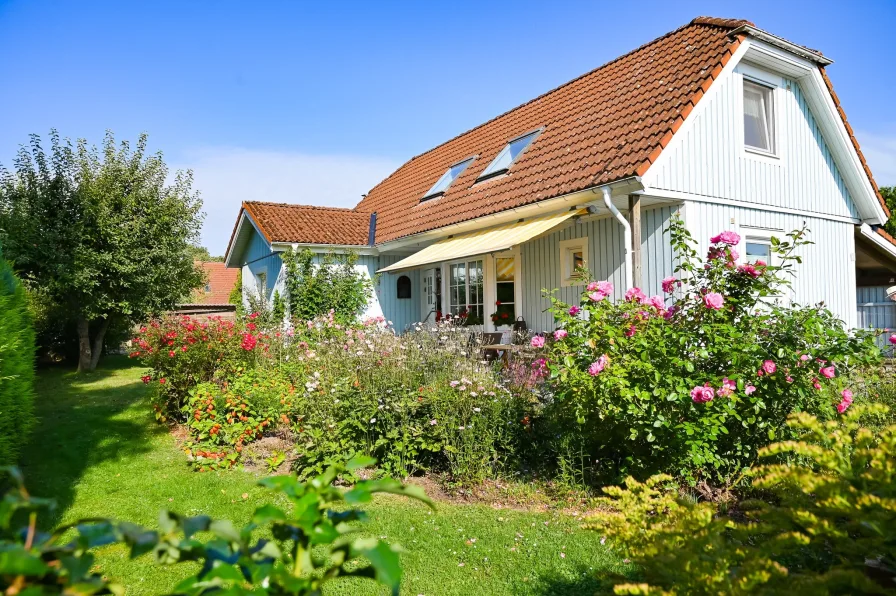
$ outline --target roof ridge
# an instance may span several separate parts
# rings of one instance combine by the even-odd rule
[[[301,204],[280,202],[258,201],[244,201],[243,205],[262,205],[276,207],[283,207],[320,210],[337,211],[356,213],[362,215],[367,215],[368,212],[358,210],[356,207],[339,207]]]
[[[458,134],[410,158],[388,176],[372,187],[368,194],[391,178],[409,164],[415,160],[426,155],[451,142],[531,104],[574,83],[632,55],[689,27],[701,25],[707,25],[732,29],[747,24],[753,25],[749,21],[733,19],[724,19],[712,17],[697,17],[691,21],[675,29],[657,37],[623,54],[561,84],[533,98]],[[353,208],[356,209],[366,200],[366,196]]]

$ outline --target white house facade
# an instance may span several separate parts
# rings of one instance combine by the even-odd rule
[[[876,325],[860,298],[878,300],[896,272],[896,244],[880,228],[889,215],[824,69],[832,62],[821,54],[776,37],[747,22],[703,17],[410,160],[375,188],[353,210],[248,202],[244,203],[226,255],[228,267],[242,267],[245,289],[274,293],[282,275],[279,251],[306,246],[320,254],[350,250],[359,254],[359,267],[378,281],[368,314],[386,316],[399,331],[418,321],[431,321],[444,313],[465,313],[472,324],[489,331],[502,328],[489,318],[495,312],[504,326],[520,318],[538,332],[553,329],[546,289],[568,302],[576,301],[585,282],[573,274],[577,266],[587,267],[596,279],[612,280],[620,297],[631,285],[659,295],[661,279],[672,274],[675,264],[666,228],[677,213],[705,253],[710,235],[732,229],[741,235],[740,260],[770,259],[770,239],[806,225],[814,244],[803,247],[790,301],[805,304],[823,303],[850,326]]]

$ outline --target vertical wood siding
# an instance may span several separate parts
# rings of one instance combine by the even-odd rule
[[[886,295],[886,286],[875,286],[871,287],[857,287],[857,327],[864,329],[881,329],[896,330],[896,303],[888,299]],[[889,333],[885,333],[877,339],[878,345],[883,348],[888,347],[888,341]]]
[[[662,295],[661,282],[663,278],[674,274],[674,257],[671,245],[671,239],[667,229],[672,218],[679,210],[679,206],[668,206],[642,211],[642,288],[647,295]]]
[[[282,261],[279,254],[272,251],[266,240],[253,228],[253,233],[248,247],[244,254],[242,263],[244,276],[243,285],[244,289],[254,287],[255,277],[263,270],[266,274],[265,298],[270,300],[281,279]],[[247,279],[247,271],[254,277]]]
[[[714,84],[709,94],[701,100],[693,115],[694,123],[678,132],[654,167],[647,172],[644,181],[647,186],[709,197],[721,198],[837,216],[858,217],[858,212],[797,82],[782,78],[774,94],[776,125],[776,142],[780,159],[761,159],[743,150],[742,75],[736,70]]]
[[[521,245],[520,250],[523,303],[522,313],[530,329],[541,331],[553,329],[553,318],[545,310],[550,307],[550,301],[541,291],[557,289],[555,296],[566,303],[577,304],[584,286],[577,286],[561,288],[561,276],[559,242],[588,236],[589,240],[588,266],[594,278],[614,282],[618,299],[625,293],[623,235],[621,227],[612,217],[576,223],[561,230]]]
[[[393,327],[397,333],[402,333],[410,324],[420,321],[421,291],[420,272],[417,270],[395,273],[388,273],[380,274],[376,288],[376,295],[384,317],[392,322]],[[409,277],[411,281],[411,299],[397,299],[397,280],[402,274]],[[390,265],[402,259],[405,255],[379,255],[379,264],[373,271]]]
[[[751,233],[750,228],[764,228],[768,230],[777,230],[771,233],[783,239],[785,233],[801,227],[804,221],[810,229],[809,240],[816,243],[803,247],[798,253],[803,259],[802,264],[796,265],[796,277],[793,281],[793,301],[802,304],[814,304],[823,301],[828,309],[852,327],[856,326],[856,285],[855,264],[851,257],[854,253],[854,224],[755,209],[698,202],[688,202],[684,209],[686,225],[699,245],[699,254],[706,255],[710,237],[724,230],[735,230],[743,236]]]

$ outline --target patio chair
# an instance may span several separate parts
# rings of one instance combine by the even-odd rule
[[[482,333],[482,346],[500,344],[504,333],[498,332],[496,333]],[[481,352],[482,357],[488,362],[492,362],[496,360],[500,357],[498,350],[492,349],[482,349]]]

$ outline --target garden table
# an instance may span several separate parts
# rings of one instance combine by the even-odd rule
[[[482,350],[493,350],[501,352],[501,357],[505,366],[509,366],[509,362],[510,352],[517,351],[522,347],[515,344],[498,344],[481,345]]]

